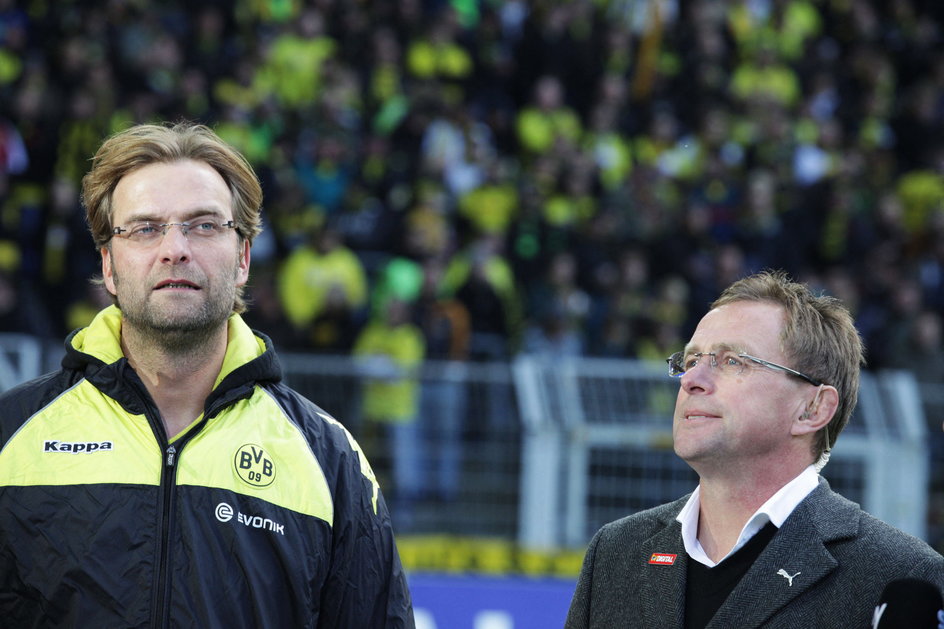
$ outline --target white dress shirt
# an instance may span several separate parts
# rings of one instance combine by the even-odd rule
[[[766,501],[749,519],[742,529],[736,543],[727,554],[718,562],[712,561],[705,552],[697,537],[700,506],[700,486],[696,488],[676,519],[682,524],[682,536],[685,549],[690,558],[709,567],[713,567],[736,552],[770,521],[779,529],[786,519],[805,497],[818,486],[818,474],[814,466],[810,465],[801,474],[785,485]]]

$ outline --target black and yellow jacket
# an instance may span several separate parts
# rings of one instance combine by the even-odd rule
[[[100,313],[90,326],[70,335],[61,370],[6,392],[0,399],[0,627],[241,627],[396,628],[413,626],[411,601],[394,542],[389,515],[369,465],[349,433],[321,409],[280,382],[281,368],[268,339],[253,333],[236,314],[229,320],[229,341],[223,367],[199,420],[169,443],[153,400],[120,349],[121,311],[111,306]]]

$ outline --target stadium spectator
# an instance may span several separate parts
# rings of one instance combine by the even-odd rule
[[[311,229],[309,242],[295,248],[286,258],[278,273],[278,294],[287,318],[295,333],[295,344],[301,348],[323,352],[345,353],[350,350],[366,312],[368,293],[367,277],[360,261],[354,253],[344,245],[341,235],[336,227],[329,224]]]
[[[366,452],[371,459],[382,460],[385,456],[392,457],[392,481],[395,518],[409,518],[415,501],[421,497],[430,477],[422,467],[425,458],[416,454],[424,448],[421,436],[421,429],[417,418],[420,396],[419,372],[426,353],[424,338],[420,330],[412,321],[412,304],[395,294],[378,303],[375,314],[355,338],[352,353],[362,368],[365,379],[362,400],[362,414],[365,421],[362,438]]]
[[[462,437],[466,419],[468,393],[463,382],[455,374],[458,364],[468,360],[471,328],[468,310],[458,300],[444,295],[442,285],[445,264],[439,258],[431,257],[423,265],[423,283],[414,310],[416,320],[425,341],[427,360],[437,361],[434,373],[426,373],[422,384],[419,417],[423,440],[418,454],[423,463],[422,472],[428,479],[427,488],[434,500],[449,502],[457,498],[461,487],[460,482],[463,460]]]

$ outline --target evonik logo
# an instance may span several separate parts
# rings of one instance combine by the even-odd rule
[[[66,453],[75,454],[90,453],[102,451],[109,451],[113,450],[113,441],[87,442],[67,442],[56,440],[46,440],[44,443],[43,452],[48,453],[52,452],[57,453]]]
[[[231,521],[236,515],[236,522],[250,528],[267,530],[278,533],[284,536],[284,525],[267,518],[260,516],[252,516],[244,514],[240,512],[234,512],[233,507],[226,503],[219,503],[215,510],[215,515],[218,520],[225,523]]]

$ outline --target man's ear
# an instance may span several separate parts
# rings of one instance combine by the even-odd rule
[[[808,403],[805,409],[793,423],[791,433],[797,435],[816,433],[830,422],[838,408],[839,398],[837,389],[833,386],[824,384],[819,386],[815,395]]]
[[[111,295],[116,296],[116,292],[111,253],[109,247],[103,246],[100,251],[102,262],[102,272],[103,282],[106,289]]]
[[[249,241],[246,239],[241,239],[241,249],[239,257],[239,262],[237,270],[237,286],[242,286],[247,283],[249,276],[249,271],[251,256],[251,247]]]

